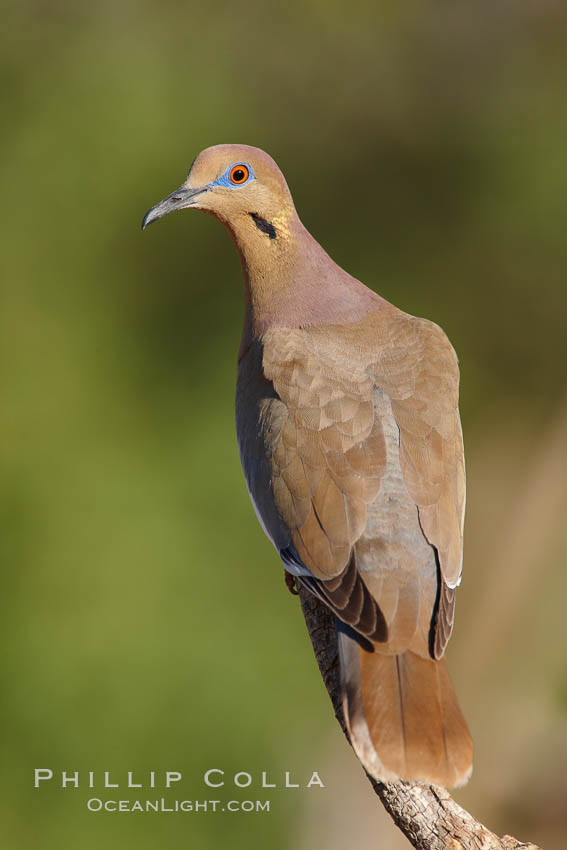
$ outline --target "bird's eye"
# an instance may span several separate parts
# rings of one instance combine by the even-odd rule
[[[229,177],[231,182],[236,185],[240,185],[246,182],[249,176],[249,170],[247,166],[243,164],[237,164],[230,169]]]

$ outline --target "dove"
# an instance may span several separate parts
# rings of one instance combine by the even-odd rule
[[[243,271],[245,306],[236,391],[236,425],[239,450],[246,483],[257,517],[283,564],[289,584],[303,586],[335,614],[339,649],[342,705],[351,744],[366,771],[379,782],[414,781],[450,787],[465,784],[472,770],[472,740],[448,672],[445,649],[453,628],[455,593],[461,579],[465,496],[464,448],[458,407],[459,369],[455,351],[439,325],[403,312],[338,266],[301,223],[285,178],[274,160],[262,150],[246,145],[214,145],[198,154],[183,185],[147,212],[142,228],[176,210],[197,208],[222,222],[235,243]],[[353,204],[363,188],[356,184],[349,195]]]

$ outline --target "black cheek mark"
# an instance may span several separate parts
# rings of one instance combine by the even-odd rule
[[[258,229],[269,236],[270,239],[275,239],[277,235],[277,232],[273,224],[269,222],[261,217],[256,213],[250,213],[251,216]]]

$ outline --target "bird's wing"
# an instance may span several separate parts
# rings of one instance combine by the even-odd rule
[[[392,307],[370,315],[357,325],[270,330],[241,366],[237,415],[241,455],[252,499],[267,533],[285,558],[326,589],[327,600],[342,618],[356,627],[365,610],[367,589],[382,610],[382,596],[391,598],[388,581],[404,589],[400,597],[388,610],[402,625],[394,651],[401,651],[420,621],[431,622],[437,590],[435,547],[443,580],[439,595],[435,657],[441,654],[452,624],[452,587],[459,579],[461,543],[461,516],[464,493],[462,446],[456,405],[458,378],[455,354],[442,331],[433,324],[411,318]],[[389,488],[396,463],[403,479],[402,491],[411,508],[415,529],[400,528],[399,494]],[[390,405],[398,430],[395,444],[386,445],[383,400]],[[384,560],[386,542],[394,552],[398,542],[403,550],[393,575]],[[352,581],[351,559],[360,555],[362,582]],[[429,553],[427,565],[422,562],[419,545]],[[380,524],[388,527],[390,536],[380,534]],[[351,605],[349,587],[358,595]],[[420,582],[428,587],[420,594]],[[408,614],[412,604],[418,613]]]
[[[435,323],[401,314],[390,324],[389,341],[385,341],[371,370],[375,379],[391,399],[392,411],[400,432],[400,461],[405,484],[418,509],[421,524],[426,538],[437,549],[442,576],[449,587],[454,588],[459,584],[462,567],[462,547],[465,498],[465,477],[463,443],[458,407],[459,373],[456,355],[444,332]]]
[[[430,653],[436,658],[441,657],[452,630],[454,611],[454,594],[461,577],[465,499],[465,473],[462,434],[458,408],[459,372],[456,355],[444,332],[434,323],[395,311],[389,321],[380,323],[380,345],[369,371],[388,399],[399,434],[399,466],[407,494],[417,509],[419,525],[425,539],[434,549],[439,572],[434,627],[431,633]],[[425,564],[425,553],[417,559]]]
[[[278,430],[272,433],[267,443],[271,464],[273,495],[278,511],[290,533],[292,547],[300,562],[319,580],[334,579],[344,571],[350,561],[354,545],[364,532],[367,506],[376,498],[386,461],[385,446],[381,422],[374,414],[374,382],[361,363],[352,363],[345,369],[324,351],[306,329],[269,332],[264,339],[263,369],[285,411]]]

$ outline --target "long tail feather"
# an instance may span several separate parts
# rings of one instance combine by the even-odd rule
[[[352,745],[367,771],[378,780],[387,781],[405,780],[418,781],[450,787],[461,785],[467,781],[472,771],[472,741],[449,675],[445,658],[435,661],[408,651],[401,655],[391,655],[365,649],[347,631],[340,629],[339,636],[344,712]]]

